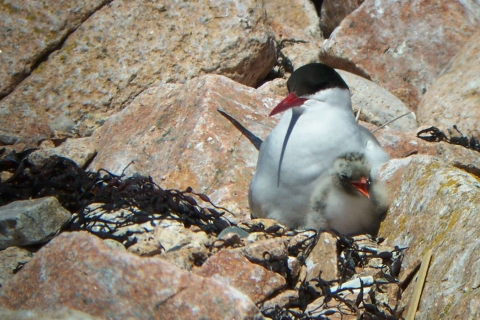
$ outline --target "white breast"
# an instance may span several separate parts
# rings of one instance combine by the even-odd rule
[[[361,151],[361,137],[352,113],[341,109],[332,108],[324,104],[318,104],[315,111],[309,110],[303,113],[299,118],[292,131],[286,147],[278,181],[279,162],[282,148],[292,115],[292,110],[287,111],[276,128],[262,144],[257,165],[257,170],[250,187],[250,202],[252,211],[256,216],[273,218],[285,223],[294,223],[303,217],[299,216],[307,212],[314,181],[330,167],[335,158],[347,151]]]

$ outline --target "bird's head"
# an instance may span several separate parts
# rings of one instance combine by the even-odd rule
[[[352,152],[341,156],[336,159],[331,170],[331,174],[335,184],[338,187],[343,191],[350,195],[363,196],[370,198],[370,188],[371,182],[370,173],[371,167],[364,155],[356,152]]]
[[[327,101],[334,99],[337,93],[342,93],[340,99],[347,99],[350,103],[350,95],[348,86],[338,73],[333,68],[321,63],[311,63],[301,67],[294,71],[287,82],[289,95],[284,99],[271,111],[270,116],[283,112],[291,108],[300,106],[310,99],[322,101]]]

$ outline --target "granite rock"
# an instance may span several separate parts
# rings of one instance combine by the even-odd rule
[[[33,252],[23,248],[17,247],[10,247],[0,251],[0,289],[5,282],[5,281],[13,277],[16,272],[33,257]]]
[[[0,207],[0,250],[13,246],[24,246],[37,244],[46,242],[58,234],[63,226],[70,220],[71,214],[61,206],[57,199],[53,197],[48,197],[31,200],[16,201],[4,206]]]
[[[425,1],[419,0],[411,1],[379,2],[375,0],[366,0],[359,8],[346,17],[324,45],[321,55],[322,61],[336,68],[343,69],[367,78],[388,90],[403,101],[409,108],[415,111],[421,98],[459,50],[476,32],[480,25],[479,4],[452,0],[448,1]]]
[[[397,117],[398,117],[410,112],[412,113],[389,124],[388,126],[399,131],[407,131],[412,130],[418,127],[415,115],[404,103],[385,89],[371,81],[346,71],[341,70],[337,70],[349,87],[351,93],[352,107],[356,115],[360,109],[360,120],[379,126],[383,125]]]
[[[455,125],[469,138],[473,135],[480,140],[480,97],[480,56],[478,53],[480,50],[480,31],[473,37],[466,44],[453,59],[442,73],[440,77],[435,80],[427,92],[423,97],[418,108],[418,119],[420,124],[427,126],[436,126],[453,131],[456,136],[460,134],[451,128]]]
[[[341,21],[352,12],[358,8],[363,2],[363,0],[346,0],[342,1],[330,0],[321,0],[320,21],[320,26],[323,34],[325,38],[329,38],[333,31],[340,25]]]
[[[417,133],[426,128],[424,125],[413,131],[402,132],[389,128],[385,128],[375,132],[374,134],[382,147],[389,154],[391,159],[401,159],[416,154],[432,155],[442,159],[446,163],[464,170],[477,176],[480,176],[480,159],[477,151],[443,141],[439,142],[429,142],[417,137]],[[374,127],[367,124],[363,124],[370,129],[374,129]]]
[[[480,203],[480,183],[479,178],[462,170],[446,164],[436,157],[421,155],[407,158],[400,163],[396,161],[387,163],[380,174],[388,181],[395,181],[393,189],[393,202],[386,219],[381,226],[380,235],[388,235],[389,242],[406,248],[403,269],[414,266],[428,249],[432,249],[433,255],[416,318],[427,319],[433,315],[449,318],[477,318],[480,311],[466,306],[477,305],[480,297],[476,289],[479,285],[480,277],[477,255],[480,249],[478,224]],[[412,283],[403,294],[403,300],[408,307],[413,290]]]
[[[320,28],[319,19],[313,3],[308,0],[289,0],[280,2],[273,0],[266,0],[265,6],[270,26],[275,34],[277,42],[277,52],[280,51],[276,62],[281,62],[286,70],[282,70],[280,75],[284,75],[284,72],[289,73],[293,72],[290,68],[296,69],[305,64],[313,62],[319,62],[319,56],[321,44],[323,37]]]
[[[214,5],[194,2],[172,2],[160,3],[143,0],[131,1],[112,1],[95,12],[71,33],[59,49],[53,52],[35,68],[34,72],[15,87],[13,91],[1,101],[0,143],[20,141],[30,145],[54,136],[48,122],[62,115],[70,117],[77,125],[80,137],[88,136],[113,113],[122,109],[139,94],[154,84],[179,82],[208,73],[222,74],[246,85],[254,86],[264,79],[274,65],[275,59],[274,40],[267,23],[262,0],[243,0],[241,5],[234,1],[224,1]]]
[[[338,263],[337,246],[337,239],[329,233],[324,232],[320,234],[316,244],[313,248],[305,262],[307,269],[306,281],[309,281],[315,278],[320,278],[327,281],[338,279],[337,268]]]
[[[273,0],[265,0],[265,8],[268,18],[270,26],[278,39],[302,38],[305,40],[310,39],[323,40],[318,16],[313,3],[308,0],[289,0],[281,2]]]
[[[76,139],[68,139],[58,147],[44,148],[35,151],[31,153],[28,157],[28,161],[38,166],[42,165],[45,161],[45,160],[54,155],[68,158],[73,161],[81,168],[85,167],[93,158],[96,154],[95,144],[93,143],[91,138],[80,138]]]
[[[197,319],[204,317],[212,319],[263,319],[258,309],[245,295],[223,283],[178,269],[162,259],[153,257],[149,258],[139,257],[129,253],[111,249],[98,238],[85,232],[64,233],[42,248],[28,264],[17,275],[7,282],[0,293],[0,306],[12,309],[37,309],[43,311],[55,310],[62,307],[80,311],[99,318],[116,319],[136,318],[141,319],[155,318],[172,319],[186,318]]]
[[[91,316],[86,313],[75,310],[70,309],[54,310],[50,311],[30,310],[11,310],[3,308],[0,308],[0,315],[1,319],[6,320],[100,320],[104,318],[100,318]]]
[[[206,75],[192,80],[181,86],[154,86],[142,93],[125,109],[111,117],[93,136],[99,152],[88,168],[95,171],[101,167],[119,175],[130,162],[135,161],[124,172],[128,175],[137,173],[152,177],[154,181],[158,181],[163,188],[185,190],[189,185],[196,191],[207,195],[214,203],[218,203],[237,214],[236,219],[244,219],[248,213],[247,193],[252,173],[256,165],[258,152],[248,140],[225,118],[216,109],[221,108],[241,122],[256,134],[264,139],[270,130],[262,124],[273,126],[276,120],[267,117],[268,112],[279,102],[279,98],[257,93],[255,89],[244,86],[222,76],[214,75]]]
[[[239,251],[225,250],[217,253],[208,259],[199,269],[195,270],[195,273],[204,277],[210,277],[225,283],[235,288],[249,297],[256,304],[262,302],[273,294],[281,289],[286,285],[286,281],[284,277],[261,266],[248,261]]]
[[[105,0],[89,0],[80,2],[68,1],[58,1],[54,3],[29,1],[4,1],[0,7],[0,37],[2,45],[0,52],[0,91],[0,99],[9,94],[15,87],[19,83],[33,71],[38,63],[61,45],[63,41],[93,13],[109,1]]]

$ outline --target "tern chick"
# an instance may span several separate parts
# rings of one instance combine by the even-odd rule
[[[334,162],[327,175],[320,178],[313,193],[311,201],[311,210],[307,216],[303,227],[319,229],[333,229],[345,235],[354,235],[367,233],[377,237],[380,224],[384,219],[389,206],[388,196],[384,184],[370,176],[371,165],[362,153],[351,152],[338,157]]]

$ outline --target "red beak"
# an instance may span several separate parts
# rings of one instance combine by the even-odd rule
[[[287,110],[290,108],[303,104],[307,99],[302,98],[298,98],[293,91],[285,98],[273,109],[269,115],[270,116],[272,116],[279,113]]]
[[[359,180],[349,182],[360,192],[360,193],[368,198],[370,198],[369,192],[368,191],[368,187],[370,183],[368,179],[364,177],[363,177]]]

